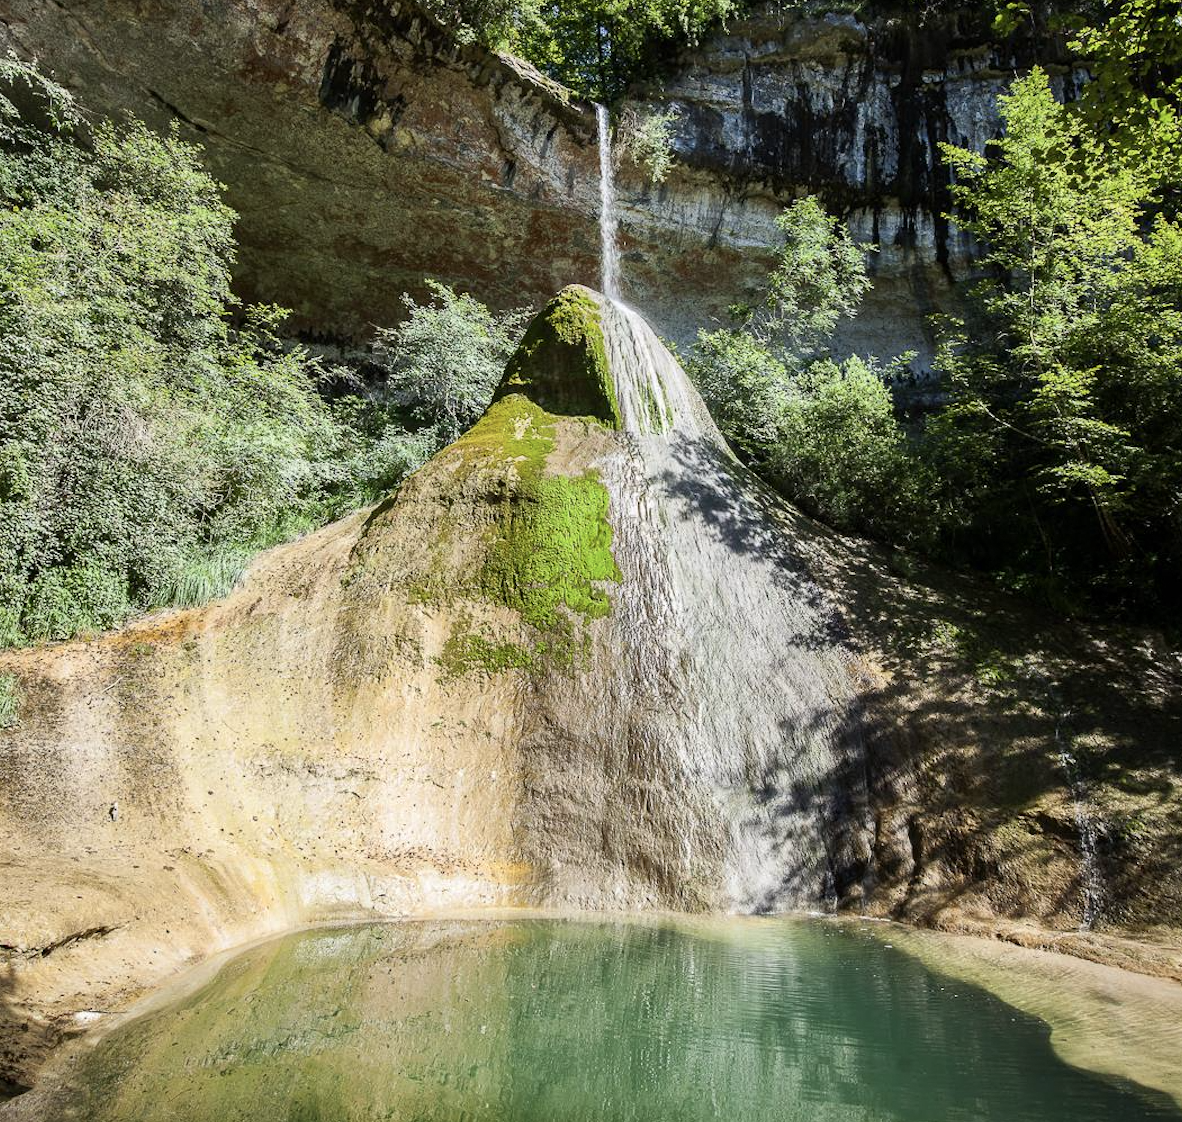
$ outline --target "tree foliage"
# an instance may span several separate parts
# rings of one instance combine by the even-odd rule
[[[377,330],[375,357],[385,371],[386,391],[404,403],[420,426],[437,428],[440,444],[452,442],[481,416],[493,395],[530,312],[527,308],[496,314],[469,295],[456,293],[451,287],[429,279],[430,303],[420,304],[404,293],[403,302],[410,315],[397,328]]]
[[[735,0],[435,0],[428,6],[445,23],[460,31],[461,36],[479,40],[490,47],[518,54],[583,97],[609,104],[618,99],[632,81],[649,73],[663,56],[678,48],[697,43],[705,31],[738,10]]]
[[[674,128],[681,114],[674,108],[663,111],[643,111],[629,107],[624,113],[615,131],[615,143],[635,165],[644,171],[651,183],[659,185],[665,181],[674,164]]]
[[[961,512],[957,522],[985,544],[981,559],[1062,586],[1083,586],[1115,597],[1150,595],[1165,566],[1181,560],[1178,524],[1182,479],[1182,227],[1156,212],[1154,169],[1115,156],[1082,114],[1055,101],[1045,73],[1037,69],[1000,100],[1005,133],[984,156],[947,146],[960,224],[981,239],[990,274],[974,291],[978,315],[970,333],[956,323],[946,327],[940,362],[949,379],[951,406],[933,427],[932,443]]]
[[[1085,61],[1093,80],[1084,86],[1076,109],[1106,143],[1108,159],[1139,163],[1144,174],[1157,175],[1177,187],[1179,160],[1182,156],[1182,25],[1176,0],[1088,0],[1052,8],[1052,23],[1069,34],[1069,46]],[[1004,34],[1035,18],[1035,5],[1022,0],[1000,2],[995,27]]]
[[[314,526],[394,485],[491,397],[490,375],[504,351],[513,320],[495,320],[480,304],[440,288],[436,294],[451,311],[431,337],[416,336],[421,315],[396,339],[408,348],[396,364],[409,381],[425,378],[412,417],[405,417],[397,401],[349,396],[330,401],[319,390],[324,374],[302,349],[282,345],[276,335],[284,313],[273,307],[241,307],[230,292],[234,217],[193,149],[172,133],[161,138],[134,120],[85,129],[67,93],[22,64],[7,60],[0,70],[0,278],[0,646],[113,626],[135,610],[171,603],[196,603],[227,592],[254,551]],[[428,380],[452,364],[446,388]]]
[[[851,358],[839,364],[821,354],[840,321],[855,314],[869,285],[865,262],[866,246],[857,246],[842,223],[830,216],[815,198],[806,197],[789,206],[777,221],[784,238],[759,306],[732,308],[739,326],[700,334],[687,366],[724,434],[747,461],[803,507],[836,526],[884,535],[901,530],[915,502],[917,473],[903,432],[895,417],[885,369],[872,359]]]
[[[1176,574],[1182,562],[1182,223],[1179,218],[1178,74],[1182,33],[1176,10],[1145,0],[1104,5],[1100,19],[1076,32],[1092,54],[1097,79],[1079,101],[1062,105],[1040,69],[1017,81],[1000,101],[1003,134],[981,153],[944,145],[956,211],[951,217],[980,247],[980,276],[969,294],[969,314],[940,323],[937,362],[948,404],[905,436],[895,417],[880,368],[852,360],[839,365],[820,357],[833,326],[855,310],[867,283],[861,253],[815,203],[799,203],[783,217],[781,258],[759,307],[740,309],[743,328],[701,335],[691,366],[721,425],[746,458],[805,507],[838,526],[857,528],[992,572],[1004,584],[1072,610],[1090,602],[1130,613],[1180,605]]]

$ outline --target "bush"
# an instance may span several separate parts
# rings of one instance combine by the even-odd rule
[[[840,364],[817,354],[841,318],[854,314],[867,287],[864,252],[815,199],[805,198],[787,209],[778,222],[785,237],[762,303],[757,308],[737,307],[731,310],[740,327],[701,333],[686,366],[722,431],[745,460],[803,508],[834,525],[913,543],[925,533],[919,500],[923,472],[895,416],[886,370],[873,360],[852,358]]]
[[[922,473],[896,420],[892,398],[882,370],[872,362],[853,357],[840,364],[827,359],[813,363],[793,380],[776,441],[769,452],[770,475],[807,510],[835,526],[853,528],[911,543],[920,529],[915,503]]]
[[[245,309],[243,327],[230,329],[233,214],[220,200],[218,187],[199,166],[198,153],[173,134],[159,138],[137,122],[95,125],[84,146],[73,143],[78,120],[66,94],[10,61],[4,76],[22,85],[35,110],[49,106],[57,127],[38,129],[8,101],[0,109],[0,412],[0,583],[9,612],[7,637],[35,639],[55,639],[114,625],[138,608],[169,601],[195,556],[230,541],[245,549],[268,538],[288,512],[316,507],[315,463],[332,449],[336,436],[327,407],[316,392],[315,371],[302,352],[282,350],[272,334],[282,315],[276,308]]]
[[[436,285],[430,307],[413,305],[407,324],[380,337],[394,388],[410,401],[412,432],[397,405],[358,397],[327,401],[318,390],[324,374],[302,349],[280,345],[281,308],[240,306],[230,292],[234,217],[193,149],[173,132],[161,138],[136,121],[97,124],[86,136],[69,94],[21,63],[0,62],[0,80],[15,91],[0,104],[0,643],[64,638],[116,625],[138,609],[171,604],[194,605],[229,592],[253,553],[381,495],[478,415],[490,396],[521,314],[498,317],[470,298]]]
[[[674,163],[673,140],[673,129],[680,116],[675,108],[662,112],[652,112],[642,113],[633,109],[626,111],[616,132],[619,144],[637,167],[643,169],[652,183],[660,184],[665,181]]]
[[[442,443],[450,443],[478,419],[489,404],[528,317],[528,308],[497,315],[469,295],[456,293],[450,286],[428,279],[431,301],[421,305],[408,295],[402,296],[409,313],[407,320],[394,329],[378,329],[375,351],[377,361],[385,372],[387,393],[404,404],[418,424],[437,428]]]
[[[752,460],[761,461],[779,437],[789,390],[788,370],[784,360],[745,330],[724,330],[700,332],[695,346],[686,361],[686,371],[699,389],[714,419],[733,446]]]

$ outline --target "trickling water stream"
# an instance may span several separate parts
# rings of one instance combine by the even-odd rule
[[[1082,900],[1081,931],[1091,930],[1102,909],[1104,887],[1098,859],[1098,830],[1090,808],[1088,792],[1080,774],[1078,762],[1060,738],[1060,726],[1056,724],[1055,737],[1058,759],[1066,777],[1071,796],[1079,839]]]
[[[600,175],[601,288],[604,294],[612,300],[620,299],[619,277],[620,269],[618,246],[618,224],[615,211],[614,182],[611,145],[612,138],[609,114],[605,106],[596,103]]]

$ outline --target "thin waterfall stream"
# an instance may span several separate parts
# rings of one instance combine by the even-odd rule
[[[1098,858],[1098,842],[1099,832],[1091,810],[1088,792],[1075,757],[1061,740],[1060,726],[1057,722],[1055,730],[1056,753],[1068,783],[1079,838],[1080,856],[1080,875],[1082,899],[1081,931],[1090,931],[1098,918],[1103,904],[1104,886]]]
[[[615,302],[620,299],[619,275],[620,267],[618,244],[618,221],[615,209],[611,122],[607,108],[597,102],[595,106],[598,129],[598,141],[600,176],[601,287],[604,295]]]

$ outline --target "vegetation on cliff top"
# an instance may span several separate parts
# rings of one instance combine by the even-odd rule
[[[443,22],[457,30],[461,37],[478,40],[493,48],[516,53],[581,96],[608,104],[620,98],[633,80],[653,72],[663,59],[685,46],[699,42],[703,34],[740,8],[736,0],[428,0],[427,7]]]

